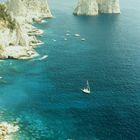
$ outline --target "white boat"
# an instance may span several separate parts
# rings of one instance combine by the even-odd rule
[[[57,40],[53,39],[54,42],[57,42],[55,41]]]
[[[80,37],[80,34],[75,34],[76,37]]]
[[[70,34],[68,33],[66,33],[66,36],[70,36]]]
[[[87,39],[83,38],[82,37],[81,41],[85,41]]]
[[[87,81],[87,86],[85,88],[81,89],[84,93],[88,94],[92,93],[91,92],[88,80]]]

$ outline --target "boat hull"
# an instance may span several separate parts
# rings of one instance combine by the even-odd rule
[[[86,89],[85,89],[81,89],[83,93],[88,94],[92,93],[88,90]]]

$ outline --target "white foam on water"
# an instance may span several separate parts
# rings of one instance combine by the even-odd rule
[[[49,55],[44,55],[44,56],[38,59],[39,60],[43,60],[47,58],[48,56]]]
[[[39,58],[29,60],[31,61],[40,61],[46,59],[47,59],[48,55],[45,55]]]

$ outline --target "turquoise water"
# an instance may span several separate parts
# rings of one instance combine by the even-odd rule
[[[41,61],[38,60],[4,61],[0,63],[0,76],[4,77],[0,81],[0,121],[10,121],[8,122],[18,121],[21,128],[17,135],[17,139],[22,140],[65,140],[69,139],[80,140],[140,140],[140,80],[140,40],[139,42],[140,29],[139,2],[132,3],[134,2],[131,0],[121,2],[122,8],[122,15],[102,15],[94,17],[76,17],[71,14],[75,4],[74,0],[66,3],[64,0],[57,2],[54,0],[49,1],[55,19],[48,20],[42,24],[36,24],[37,27],[44,30],[44,35],[38,38],[46,43],[36,49],[40,53],[40,57],[48,54],[48,58]],[[79,89],[84,86],[87,79],[89,80],[92,91],[92,95],[84,95]],[[77,33],[80,34],[78,38],[73,35]],[[67,31],[69,31],[70,36],[66,36]],[[81,38],[85,38],[87,41],[81,41]],[[67,41],[63,40],[67,37]]]

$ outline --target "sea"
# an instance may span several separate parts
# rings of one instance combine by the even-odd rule
[[[37,38],[44,42],[44,44],[37,47],[36,49],[40,56],[29,60],[6,60],[0,62],[0,122],[5,121],[12,123],[18,123],[20,129],[15,135],[14,140],[140,140],[140,13],[140,1],[127,0],[123,0],[120,2],[121,8],[121,14],[101,14],[98,16],[91,17],[81,16],[75,16],[72,14],[77,2],[76,0],[67,1],[65,0],[49,0],[49,4],[54,17],[51,19],[46,19],[45,22],[40,24],[34,23],[34,26],[44,31],[43,35]],[[87,95],[82,92],[81,88],[85,87],[87,79],[89,82],[91,90],[91,94]],[[80,36],[75,36],[75,34],[79,34]]]

